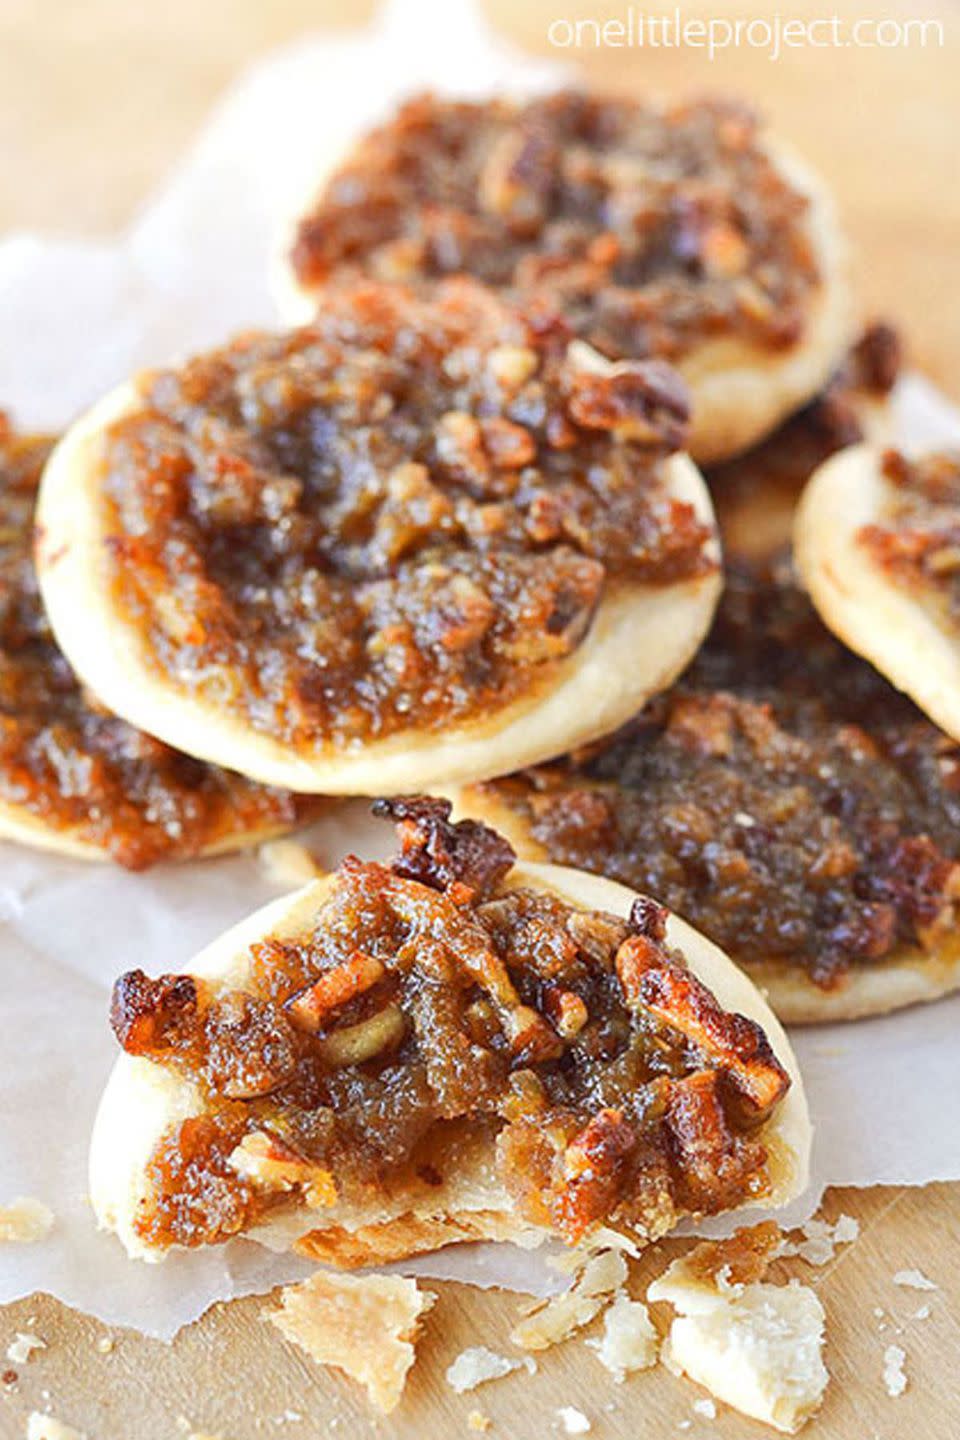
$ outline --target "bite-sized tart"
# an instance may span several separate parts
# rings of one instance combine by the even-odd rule
[[[423,95],[409,102],[332,163],[286,246],[279,268],[278,298],[291,322],[310,318],[329,279],[361,270],[379,278],[419,284],[466,272],[499,289],[542,298],[564,312],[579,336],[613,360],[658,357],[676,364],[691,388],[693,403],[692,455],[700,462],[716,461],[749,447],[822,389],[851,339],[845,252],[829,197],[818,180],[769,136],[741,103],[715,100],[660,106],[645,101],[563,92],[517,104],[504,99],[464,102]]]
[[[82,858],[109,859],[138,870],[160,860],[207,855],[252,844],[306,822],[320,802],[263,786],[177,752],[108,713],[82,687],[56,644],[41,603],[33,560],[33,520],[40,474],[54,443],[53,437],[19,435],[0,413],[0,837]]]
[[[762,986],[781,1019],[794,1023],[849,1019],[936,997],[960,985],[960,749],[873,669],[833,638],[783,564],[773,570],[734,568],[710,638],[677,687],[654,701],[620,734],[554,764],[466,790],[458,807],[496,823],[524,859],[580,866],[654,895],[718,944]]]
[[[841,449],[864,442],[884,443],[891,438],[893,426],[888,399],[899,377],[902,347],[897,332],[883,321],[867,325],[824,390],[804,408],[783,423],[761,443],[740,456],[704,472],[713,499],[724,550],[728,557],[766,561],[790,544],[796,508],[805,485],[819,465]]]
[[[83,680],[115,712],[186,752],[299,791],[373,794],[487,776],[552,755],[613,728],[679,673],[707,630],[721,584],[712,511],[701,475],[681,451],[688,408],[682,384],[659,360],[610,368],[541,306],[520,313],[468,280],[421,299],[403,288],[364,284],[332,293],[313,325],[290,333],[246,335],[175,370],[150,374],[114,393],[69,431],[46,467],[40,503],[43,537],[38,562],[44,597],[58,639]]]
[[[804,1188],[811,1132],[802,1085],[787,1039],[756,989],[717,948],[651,900],[597,877],[550,866],[517,865],[509,844],[482,824],[449,822],[449,803],[419,797],[375,806],[398,822],[401,850],[389,865],[347,858],[339,870],[264,908],[210,946],[181,973],[151,979],[134,969],[115,984],[111,1021],[123,1051],[103,1096],[91,1145],[91,1197],[101,1224],[117,1232],[131,1255],[158,1260],[173,1247],[195,1247],[243,1234],[347,1267],[401,1257],[463,1239],[506,1238],[533,1245],[553,1235],[574,1246],[612,1227],[643,1241],[662,1235],[684,1215],[720,1213],[753,1203],[778,1206]]]
[[[907,693],[932,720],[955,739],[960,739],[960,450],[908,457],[897,450],[881,450],[863,445],[839,455],[816,471],[805,491],[797,515],[795,533],[796,562],[825,623],[855,651],[867,658],[897,687]]]

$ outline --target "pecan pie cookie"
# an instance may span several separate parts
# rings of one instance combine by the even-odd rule
[[[105,711],[82,687],[56,643],[41,603],[33,559],[33,517],[42,468],[55,442],[53,437],[19,435],[0,413],[0,836],[82,858],[109,859],[138,870],[162,859],[179,859],[241,847],[290,829],[310,818],[321,802],[267,787],[181,754]]]
[[[332,292],[313,325],[286,334],[249,334],[176,370],[149,374],[116,392],[67,433],[46,468],[40,503],[43,537],[37,560],[44,597],[59,642],[84,681],[116,713],[190,754],[299,791],[376,794],[488,776],[544,757],[615,727],[683,668],[707,629],[721,583],[713,516],[702,478],[682,451],[687,410],[683,386],[661,360],[611,365],[571,336],[563,319],[539,304],[519,312],[468,279],[443,285],[427,300],[399,287],[365,284]]]
[[[393,1259],[461,1240],[504,1237],[532,1244],[553,1235],[574,1246],[611,1226],[643,1242],[665,1233],[685,1214],[719,1214],[753,1202],[780,1205],[803,1189],[811,1130],[801,1082],[787,1039],[756,989],[718,949],[654,902],[605,880],[550,866],[519,865],[505,840],[478,822],[449,823],[449,804],[420,797],[375,806],[398,822],[401,850],[388,866],[349,857],[338,870],[258,912],[199,955],[186,973],[150,978],[134,969],[113,990],[112,1023],[123,1050],[100,1106],[91,1153],[91,1196],[101,1224],[117,1232],[132,1255],[148,1259],[244,1234],[345,1266]]]
[[[564,92],[518,104],[503,99],[468,103],[424,95],[412,100],[333,162],[318,194],[302,214],[278,264],[278,298],[291,322],[311,317],[330,278],[358,273],[427,286],[440,277],[464,272],[513,295],[535,295],[562,310],[578,335],[611,359],[664,358],[677,366],[691,387],[693,406],[692,454],[699,462],[715,462],[750,446],[821,390],[851,338],[845,253],[829,197],[818,180],[768,135],[751,112],[738,102],[713,100],[660,107],[645,101]]]
[[[467,790],[459,796],[459,809],[486,818],[507,834],[522,858],[584,867],[656,896],[723,948],[764,989],[780,1018],[794,1023],[849,1019],[936,997],[960,984],[960,749],[873,668],[844,647],[825,627],[783,562],[773,567],[733,567],[714,628],[695,662],[672,690],[651,702],[623,732],[560,761]]]
[[[806,489],[796,518],[795,549],[803,578],[825,622],[851,647],[873,664],[954,739],[960,740],[960,450],[908,457],[897,451],[860,446],[835,457],[816,472]]]

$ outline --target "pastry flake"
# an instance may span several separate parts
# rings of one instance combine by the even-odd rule
[[[282,1289],[280,1310],[266,1312],[271,1322],[319,1363],[338,1367],[364,1387],[372,1403],[384,1413],[392,1412],[400,1401],[408,1373],[415,1360],[414,1344],[424,1316],[437,1298],[430,1292],[421,1291],[413,1280],[397,1276],[348,1276],[319,1271],[304,1283]]]
[[[676,1312],[663,1348],[664,1363],[704,1386],[714,1397],[784,1433],[796,1433],[820,1405],[829,1377],[822,1359],[825,1315],[817,1293],[795,1281],[777,1286],[753,1277],[762,1274],[776,1244],[776,1227],[765,1226],[741,1232],[730,1241],[702,1245],[673,1263],[647,1290],[648,1301],[669,1303]]]

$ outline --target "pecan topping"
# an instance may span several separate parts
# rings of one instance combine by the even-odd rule
[[[878,321],[870,325],[853,348],[852,358],[855,380],[865,388],[883,394],[893,389],[902,367],[903,349],[899,333],[889,323]]]
[[[288,1001],[286,1007],[294,1021],[299,1027],[312,1032],[320,1030],[331,1013],[376,985],[386,973],[383,963],[376,958],[357,951],[345,963],[323,973],[319,978]]]
[[[568,381],[568,412],[576,423],[590,429],[608,430],[635,441],[677,449],[682,448],[690,415],[689,394],[677,373],[660,361],[622,362],[602,370],[574,369]]]
[[[557,310],[500,297],[464,277],[423,292],[367,280],[332,288],[311,325],[281,335],[248,334],[175,370],[139,377],[137,405],[108,429],[103,487],[110,518],[109,570],[117,601],[157,666],[180,691],[198,695],[294,752],[315,754],[321,740],[343,750],[405,732],[438,732],[501,712],[551,681],[562,662],[581,646],[604,599],[620,582],[667,586],[714,570],[710,526],[674,497],[668,458],[682,441],[682,394],[662,363],[568,384],[570,330]]]
[[[881,459],[882,472],[893,491],[876,523],[861,527],[858,537],[876,563],[888,573],[896,583],[915,593],[952,630],[960,629],[960,451],[933,453],[911,460],[896,450],[886,450]]]
[[[300,280],[310,287],[359,272],[428,289],[441,275],[468,274],[503,292],[561,311],[579,337],[614,357],[676,359],[716,337],[732,336],[773,349],[794,343],[803,333],[821,281],[808,219],[808,200],[778,168],[751,113],[735,102],[708,101],[662,107],[627,98],[593,96],[569,90],[515,105],[503,100],[465,102],[418,95],[358,142],[300,226],[291,258]]]
[[[452,807],[449,801],[417,797],[375,801],[373,814],[396,821],[401,850],[392,865],[396,873],[442,890],[457,882],[467,885],[479,898],[492,893],[504,878],[516,860],[515,852],[506,840],[489,827],[475,820],[449,821]]]
[[[131,1055],[144,1055],[162,1049],[168,1037],[183,1021],[192,1019],[198,1008],[198,992],[196,983],[190,976],[166,975],[152,981],[140,970],[133,970],[122,975],[114,986],[110,1014],[111,1026],[120,1045]]]

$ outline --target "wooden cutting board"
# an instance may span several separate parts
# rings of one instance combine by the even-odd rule
[[[192,1432],[234,1440],[379,1437],[383,1440],[437,1440],[469,1434],[468,1413],[478,1409],[492,1421],[491,1440],[537,1440],[560,1433],[557,1408],[575,1405],[589,1417],[596,1440],[646,1440],[671,1435],[739,1440],[763,1434],[761,1428],[722,1408],[714,1421],[692,1410],[699,1391],[659,1370],[616,1386],[579,1339],[543,1355],[536,1376],[513,1376],[460,1398],[444,1384],[444,1369],[465,1345],[484,1343],[502,1352],[520,1297],[440,1284],[403,1405],[390,1421],[375,1420],[350,1382],[315,1367],[260,1318],[269,1300],[255,1299],[216,1308],[169,1346],[105,1328],[41,1295],[0,1309],[0,1348],[19,1330],[33,1329],[47,1344],[0,1393],[0,1438],[21,1440],[29,1411],[47,1408],[94,1440],[175,1440]],[[51,0],[4,0],[0,13],[0,230],[26,226],[103,234],[127,220],[183,148],[224,84],[257,53],[319,25],[360,23],[372,7],[326,0],[169,0],[155,8],[114,0],[54,5]],[[757,49],[727,50],[711,62],[703,52],[676,49],[580,51],[590,80],[626,90],[737,90],[760,105],[830,179],[858,251],[857,279],[866,306],[903,324],[914,361],[960,398],[960,8],[947,0],[928,0],[921,13],[944,24],[944,47],[789,50],[776,62]],[[960,1186],[830,1192],[824,1213],[855,1215],[862,1237],[819,1271],[792,1260],[789,1268],[819,1289],[828,1313],[827,1361],[833,1377],[824,1409],[807,1433],[836,1440],[885,1440],[913,1434],[928,1440],[951,1440],[960,1433]],[[547,27],[556,18],[624,18],[628,5],[550,0],[488,0],[487,11],[501,30],[539,53],[548,52]],[[890,1343],[904,1348],[909,1386],[902,1398],[889,1399],[882,1383],[883,1352]],[[713,6],[690,2],[685,14],[766,15],[766,8],[733,0]],[[901,1268],[921,1268],[940,1288],[929,1295],[898,1287],[891,1278]],[[918,17],[906,0],[891,5],[843,7],[843,14]],[[949,1114],[955,1146],[957,1097],[934,1096],[932,1124]],[[780,14],[819,13],[821,6],[779,6]],[[639,1268],[638,1294],[650,1275]]]

